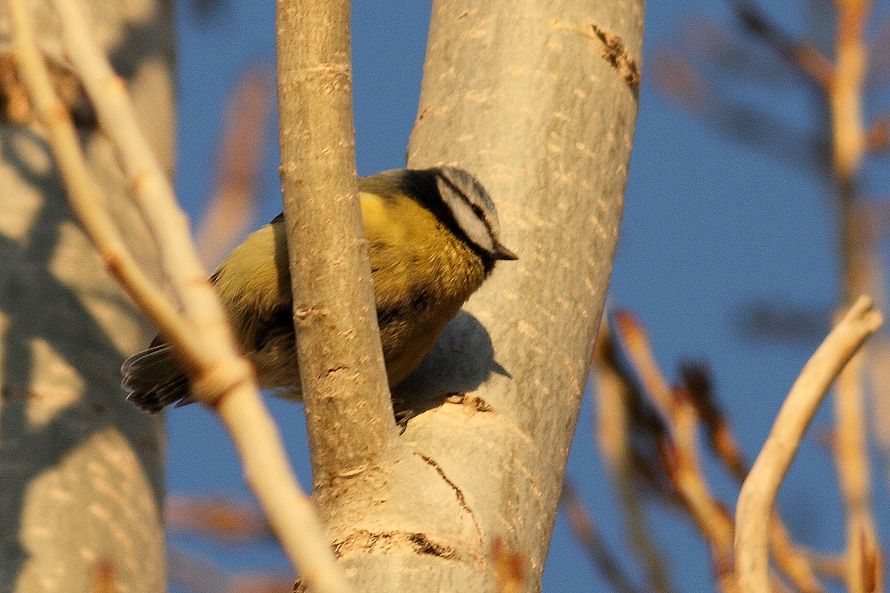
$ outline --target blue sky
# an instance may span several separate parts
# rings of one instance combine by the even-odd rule
[[[747,305],[772,299],[829,312],[837,297],[832,211],[825,183],[811,172],[779,161],[734,141],[667,101],[651,84],[650,66],[658,50],[681,39],[687,26],[702,14],[728,23],[729,14],[724,5],[703,0],[676,2],[653,0],[647,3],[643,85],[621,237],[610,292],[610,303],[632,309],[648,327],[656,354],[672,378],[679,360],[704,359],[712,366],[719,398],[729,413],[742,447],[753,458],[785,393],[816,344],[816,338],[787,342],[753,340],[740,331]],[[186,208],[195,216],[212,188],[212,161],[220,129],[220,117],[233,81],[250,64],[274,62],[274,2],[227,0],[226,8],[207,22],[198,22],[185,2],[178,3],[179,67],[179,109],[177,189]],[[426,38],[430,2],[356,0],[353,17],[354,71],[358,171],[363,174],[404,165],[405,145],[415,116]],[[168,479],[171,492],[187,494],[227,493],[248,498],[233,451],[219,425],[204,410],[191,406],[169,413]],[[788,524],[796,538],[818,549],[841,550],[843,529],[831,456],[814,440],[812,431],[779,496]],[[585,399],[567,470],[619,556],[636,575],[615,516],[613,494],[594,446],[590,394]],[[706,550],[689,523],[674,511],[655,510],[652,515],[661,543],[672,564],[678,591],[713,591]],[[558,518],[543,588],[546,593],[608,590],[570,537],[563,517]],[[819,113],[795,80],[779,79],[766,88],[752,87],[746,94],[771,112],[805,129]],[[173,541],[236,569],[287,568],[272,544],[236,549],[179,535]],[[304,485],[310,476],[300,408],[270,399]],[[271,126],[262,171],[262,203],[258,224],[280,211],[276,139]],[[808,2],[801,0],[770,8],[770,14],[794,32],[804,32]],[[875,458],[875,493],[879,525],[888,523],[886,480],[879,458]],[[710,463],[716,490],[730,507],[735,503],[730,481]],[[885,163],[870,164],[870,193],[879,196],[887,180]],[[816,417],[817,427],[830,424],[827,408]]]

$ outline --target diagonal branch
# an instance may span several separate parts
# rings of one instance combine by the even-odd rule
[[[264,64],[252,67],[242,74],[228,101],[220,145],[215,164],[215,187],[206,207],[196,233],[196,243],[201,260],[210,265],[218,261],[252,225],[257,209],[260,166],[266,144],[266,132],[272,105],[276,80],[272,69]]]
[[[735,542],[738,577],[741,593],[757,593],[769,590],[770,584],[768,561],[769,526],[773,503],[780,484],[792,461],[805,430],[830,386],[846,364],[862,345],[867,337],[876,331],[882,323],[882,315],[872,308],[870,299],[861,296],[828,336],[807,363],[792,387],[778,414],[769,436],[742,487],[737,505]]]
[[[106,57],[91,38],[91,32],[77,3],[63,0],[53,0],[54,7],[59,13],[64,43],[73,67],[80,77],[97,113],[101,127],[113,142],[121,160],[133,198],[155,240],[163,269],[183,307],[185,324],[202,342],[200,347],[187,352],[180,351],[180,360],[194,376],[195,395],[204,401],[213,401],[207,391],[223,391],[247,380],[245,367],[232,340],[226,317],[196,253],[192,247],[187,217],[179,210],[171,184],[139,127],[123,81],[113,71]],[[211,364],[211,360],[224,361],[224,364]]]
[[[766,16],[749,0],[730,0],[739,19],[748,31],[757,36],[780,55],[818,85],[826,89],[830,87],[835,75],[834,66],[829,59],[810,43],[795,39],[768,20]]]
[[[602,324],[593,357],[596,399],[596,431],[600,450],[610,473],[618,497],[626,537],[633,554],[637,556],[646,576],[648,589],[657,593],[671,593],[675,590],[670,580],[670,574],[665,560],[651,531],[649,518],[636,487],[641,470],[639,462],[643,456],[638,455],[636,464],[632,447],[631,423],[646,424],[634,415],[632,401],[640,396],[632,392],[633,386],[619,370],[614,345],[605,319]]]
[[[565,514],[570,527],[576,539],[587,554],[591,562],[599,571],[616,593],[640,593],[641,589],[634,585],[630,577],[624,570],[618,559],[614,556],[603,539],[596,524],[572,485],[567,479],[564,484],[561,499],[561,505]]]

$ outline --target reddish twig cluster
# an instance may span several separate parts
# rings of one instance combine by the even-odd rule
[[[653,355],[645,330],[631,313],[621,310],[612,316],[611,331],[602,333],[595,356],[600,442],[607,444],[603,451],[618,487],[636,493],[635,485],[645,484],[658,501],[682,509],[709,545],[715,580],[720,591],[730,593],[741,591],[735,518],[714,494],[701,464],[701,436],[711,452],[742,487],[749,469],[726,415],[718,405],[706,367],[688,364],[681,367],[679,384],[670,386]],[[859,344],[880,325],[880,316],[872,311],[866,299],[850,312],[847,320],[834,331],[802,374],[794,389],[827,386]],[[827,563],[814,564],[814,555],[794,543],[776,511],[762,516],[778,572],[767,578],[773,591],[795,590],[805,593],[819,593],[825,590],[816,572]],[[617,562],[612,562],[601,539],[570,489],[563,503],[574,532],[611,584],[618,590],[635,590]],[[807,374],[814,367],[824,375],[821,383],[812,383]],[[834,347],[839,335],[850,335],[843,347]],[[640,554],[648,573],[652,565],[646,559],[652,550]],[[634,494],[620,497],[625,507]],[[860,574],[876,574],[876,570],[868,571],[865,566]],[[628,515],[640,517],[639,507]],[[655,588],[650,574],[650,588]]]

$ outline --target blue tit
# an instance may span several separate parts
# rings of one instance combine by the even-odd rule
[[[516,260],[516,255],[501,243],[498,217],[491,198],[477,179],[465,170],[453,167],[442,167],[420,170],[393,170],[358,179],[359,196],[369,254],[382,348],[390,385],[395,386],[420,364],[447,323],[490,274],[497,260]],[[255,367],[259,385],[299,399],[300,381],[296,361],[292,301],[283,216],[279,215],[269,224],[255,232],[229,253],[211,278],[230,319],[241,350]],[[123,386],[133,404],[152,414],[171,404],[183,405],[191,402],[189,380],[162,337],[156,337],[149,348],[127,359],[122,365]]]

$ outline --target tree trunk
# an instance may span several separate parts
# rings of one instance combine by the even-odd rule
[[[6,95],[6,111],[0,130],[0,442],[0,590],[43,593],[99,590],[97,578],[113,578],[115,591],[156,593],[166,590],[162,514],[163,492],[163,438],[161,420],[145,416],[125,401],[119,386],[119,365],[126,355],[145,345],[148,334],[139,314],[106,272],[103,263],[69,215],[64,193],[41,131],[24,109],[11,114],[12,104],[21,107],[21,92],[7,75],[0,90]],[[145,128],[162,160],[172,169],[173,95],[171,71],[173,59],[172,12],[169,2],[145,0],[94,0],[87,3],[97,36],[128,83]],[[116,218],[127,222],[125,236],[144,254],[144,230],[125,196],[127,190],[109,143],[96,129],[83,104],[75,100],[92,170],[106,191]],[[63,64],[54,13],[42,2],[35,2],[35,21],[47,56],[57,64]],[[62,68],[54,68],[59,82],[78,93]],[[8,54],[3,64],[9,74]],[[0,35],[8,35],[4,22]]]
[[[562,483],[563,474],[608,283],[617,238],[637,105],[643,2],[435,0],[419,115],[409,146],[409,165],[416,168],[445,163],[465,167],[480,178],[499,208],[505,244],[519,253],[520,261],[503,263],[447,329],[421,368],[393,395],[414,403],[426,396],[439,396],[438,402],[410,422],[402,440],[407,451],[397,462],[316,483],[316,499],[327,520],[334,545],[358,588],[367,591],[495,591],[490,545],[498,538],[527,562],[526,591],[538,591]]]

